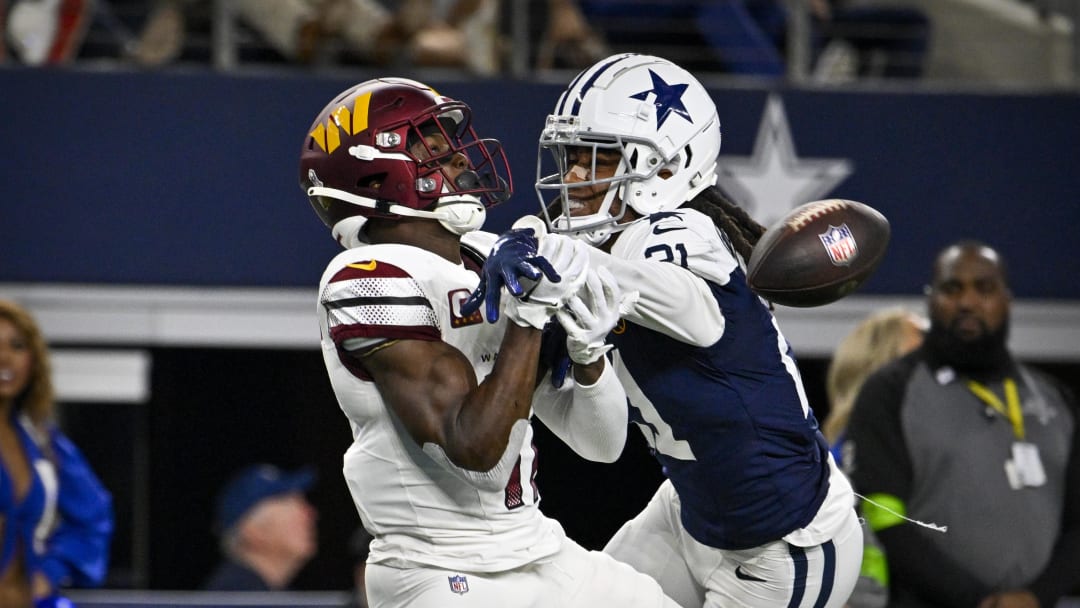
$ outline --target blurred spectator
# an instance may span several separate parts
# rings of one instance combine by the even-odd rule
[[[924,318],[901,308],[891,308],[868,315],[840,342],[828,367],[826,385],[829,403],[829,412],[822,426],[822,430],[831,447],[832,453],[838,464],[843,464],[841,448],[854,400],[866,377],[881,366],[917,348],[922,342],[927,323]],[[847,602],[847,608],[883,608],[888,602],[888,567],[882,547],[870,529],[864,529],[863,561],[855,588]]]
[[[259,464],[242,469],[222,490],[218,500],[215,529],[219,536],[224,559],[203,586],[204,590],[227,591],[266,591],[287,589],[301,568],[315,555],[317,548],[316,525],[317,512],[304,496],[316,480],[314,471],[306,468],[293,472],[285,472],[270,464]]]
[[[7,608],[56,608],[71,604],[59,594],[63,586],[99,586],[106,575],[113,527],[112,499],[78,449],[54,424],[54,399],[49,352],[42,333],[28,311],[13,302],[0,300],[0,606]]]
[[[459,67],[484,75],[494,74],[499,69],[498,0],[272,0],[233,0],[230,6],[233,14],[258,34],[266,43],[287,60],[299,63],[354,60],[365,64],[401,67]],[[145,65],[158,65],[175,59],[183,45],[185,14],[197,0],[160,0],[143,30],[135,55],[137,61]]]
[[[615,52],[651,52],[673,60],[692,71],[719,71],[732,74],[780,77],[786,75],[789,17],[787,3],[780,0],[549,0],[548,27],[539,46],[537,68],[555,67],[585,67],[605,54],[598,52],[606,46]],[[929,21],[920,10],[900,4],[888,5],[857,0],[806,0],[810,16],[811,54],[823,58],[815,71],[820,79],[852,78],[859,76],[913,77],[921,74],[929,37]]]
[[[581,68],[592,64],[610,54],[608,46],[603,38],[587,21],[577,0],[548,0],[546,15],[534,13],[532,17],[541,16],[545,22],[544,30],[537,48],[536,65],[537,69],[546,70],[557,68]]]
[[[891,5],[863,0],[811,0],[818,33],[815,47],[819,52],[814,74],[824,80],[877,77],[896,78],[917,78],[923,74],[930,36],[930,20],[923,11],[913,6],[906,6],[901,0]],[[838,74],[837,65],[844,65],[848,73]]]
[[[93,15],[93,0],[11,0],[8,8],[6,0],[0,0],[0,54],[0,61],[4,60],[8,44],[15,59],[28,65],[50,65],[66,63],[77,56],[85,34]]]
[[[609,54],[607,47],[614,52],[651,52],[676,62],[690,71],[723,71],[733,73],[783,75],[783,61],[778,45],[784,24],[779,21],[775,37],[766,28],[775,18],[769,14],[776,9],[778,17],[783,18],[782,6],[775,0],[748,0],[701,2],[697,0],[549,0],[549,26],[540,47],[538,67],[545,68],[551,54],[572,65],[562,67],[585,67]]]
[[[826,388],[829,404],[829,411],[822,425],[822,430],[832,449],[837,462],[842,464],[843,459],[839,447],[842,443],[853,404],[860,387],[868,375],[884,364],[913,350],[921,344],[927,321],[920,316],[900,308],[891,308],[870,315],[861,321],[840,343],[835,351],[827,371]]]
[[[848,431],[851,480],[864,497],[862,513],[884,547],[889,561],[890,607],[1052,607],[1064,595],[1077,587],[1080,550],[1080,449],[1076,425],[1076,405],[1068,391],[1049,376],[1015,360],[1007,347],[1011,299],[1005,262],[997,251],[979,242],[961,240],[938,253],[926,292],[930,326],[922,347],[886,365],[867,378],[856,399]],[[912,520],[948,526],[945,535],[913,524]]]
[[[145,23],[131,52],[135,61],[141,65],[154,66],[170,62],[176,59],[181,53],[186,34],[186,14],[194,0],[155,0]]]

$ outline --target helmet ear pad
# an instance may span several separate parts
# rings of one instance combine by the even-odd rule
[[[343,219],[335,223],[332,228],[332,236],[341,246],[347,249],[351,249],[362,245],[366,242],[363,233],[363,227],[368,218],[362,215],[354,215]]]

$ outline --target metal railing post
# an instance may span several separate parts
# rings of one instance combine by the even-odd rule
[[[797,83],[805,82],[808,78],[810,73],[811,53],[811,36],[809,11],[806,0],[785,0],[788,11],[786,54],[787,64],[787,76],[792,82]]]
[[[237,66],[237,56],[234,15],[233,11],[232,0],[214,0],[212,7],[212,59],[214,67],[218,70],[223,71],[234,70]]]

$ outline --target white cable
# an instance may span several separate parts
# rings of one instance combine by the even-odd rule
[[[854,495],[902,519],[928,529],[944,533],[947,532],[948,526],[943,526],[932,523],[928,523],[912,519],[900,514],[885,506],[858,493],[854,493]]]

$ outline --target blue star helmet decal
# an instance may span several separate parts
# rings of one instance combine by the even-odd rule
[[[689,123],[694,123],[681,99],[689,84],[677,84],[671,85],[664,81],[662,77],[650,69],[649,71],[652,81],[652,89],[629,96],[633,99],[646,100],[650,93],[656,94],[654,103],[657,108],[657,130],[661,127],[670,115],[674,113],[685,118]]]

